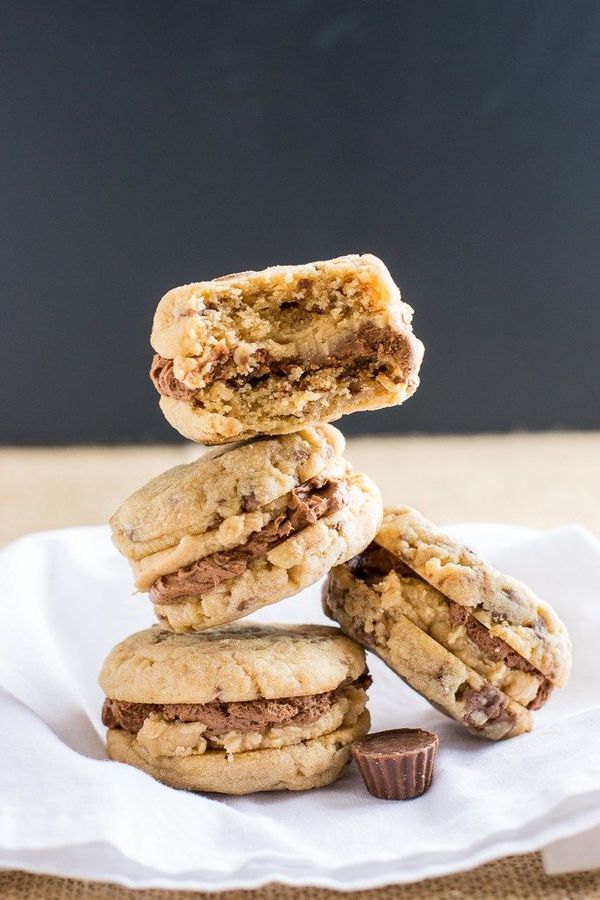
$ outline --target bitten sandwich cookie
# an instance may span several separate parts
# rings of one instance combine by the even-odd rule
[[[365,475],[353,472],[343,458],[344,438],[333,426],[327,425],[269,439],[258,440],[223,451],[212,451],[192,464],[177,466],[154,479],[124,502],[111,521],[115,545],[131,563],[138,591],[149,591],[159,621],[176,631],[199,630],[237,620],[259,608],[295,594],[327,574],[330,568],[358,554],[371,542],[381,522],[382,509],[379,491]]]
[[[98,678],[106,697],[101,715],[108,729],[107,746],[110,758],[141,768],[163,783],[187,790],[239,794],[270,790],[301,790],[323,786],[337,779],[348,760],[351,743],[369,732],[369,716],[366,710],[366,690],[370,684],[363,650],[336,628],[310,625],[261,625],[257,623],[240,623],[196,634],[177,634],[157,626],[130,636],[111,651]]]
[[[371,255],[351,255],[327,261],[294,266],[277,266],[258,272],[244,272],[175,288],[162,297],[155,314],[151,343],[156,352],[151,368],[151,378],[161,396],[160,406],[169,423],[187,438],[206,444],[222,444],[263,434],[289,434],[300,426],[326,423],[354,411],[380,408],[404,402],[417,389],[423,346],[411,329],[412,309],[400,300],[400,293],[383,262]]]
[[[407,506],[385,511],[382,527],[368,550],[331,572],[324,594],[324,606],[345,632],[371,649],[430,702],[478,734],[493,739],[514,736],[531,728],[531,712],[545,703],[554,687],[564,686],[569,675],[571,652],[567,631],[551,607],[520,582],[495,570],[467,548],[446,537],[437,527]]]

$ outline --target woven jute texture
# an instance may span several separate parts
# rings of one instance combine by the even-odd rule
[[[349,441],[347,456],[355,466],[376,478],[387,504],[408,503],[437,521],[493,521],[551,528],[577,521],[600,535],[600,432],[493,436],[372,438]],[[128,494],[168,467],[197,458],[201,448],[188,444],[165,447],[0,449],[0,508],[6,512],[0,519],[0,544],[33,530],[104,522]],[[600,872],[549,877],[544,874],[539,853],[497,861],[469,872],[438,879],[354,894],[357,900],[401,900],[405,898],[453,898],[535,900],[543,898],[600,898]],[[0,898],[38,898],[42,900],[71,900],[77,898],[128,900],[189,898],[212,895],[165,891],[131,891],[111,885],[12,872],[0,874]],[[273,885],[257,891],[230,892],[220,895],[227,900],[326,900],[338,895],[331,891]]]
[[[421,897],[436,900],[455,898],[467,900],[538,900],[600,897],[600,872],[555,876],[545,876],[538,853],[494,862],[469,872],[407,885],[399,885],[350,894],[356,900],[416,900]],[[310,888],[299,888],[273,884],[256,891],[231,891],[217,895],[197,892],[153,890],[132,891],[113,885],[62,879],[19,872],[0,873],[0,896],[5,900],[24,900],[29,897],[38,900],[74,900],[79,897],[88,900],[183,900],[189,898],[221,898],[225,900],[334,900],[340,896],[340,892]]]

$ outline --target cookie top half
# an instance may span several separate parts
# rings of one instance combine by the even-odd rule
[[[366,669],[364,650],[337,628],[313,625],[265,625],[248,621],[190,634],[178,634],[155,626],[132,635],[116,646],[107,657],[99,677],[99,684],[108,698],[138,703],[187,703],[202,704],[217,701],[228,702],[303,696],[327,692],[359,678]]]
[[[243,517],[273,503],[300,484],[336,468],[345,468],[341,456],[345,443],[342,434],[332,426],[323,425],[276,438],[258,440],[219,451],[211,451],[194,462],[174,467],[153,479],[126,500],[110,520],[115,545],[129,560],[138,560],[173,546],[186,537],[216,530],[225,523],[234,532],[236,524],[243,529]],[[233,544],[240,541],[240,535],[232,535]]]
[[[231,306],[231,312],[245,308],[248,343],[299,340],[304,322],[296,307],[289,315],[289,304],[294,299],[307,312],[321,313],[334,310],[336,292],[339,306],[344,296],[344,287],[351,281],[354,289],[346,295],[356,300],[357,305],[368,307],[371,314],[380,314],[387,325],[398,329],[411,324],[413,312],[409,305],[401,301],[399,290],[384,263],[372,254],[351,254],[333,259],[296,265],[275,265],[260,271],[247,271],[218,277],[173,288],[162,297],[155,313],[150,341],[156,352],[165,358],[197,357],[219,340],[226,341],[229,336],[224,321],[226,307]],[[271,307],[279,314],[272,321],[259,313],[267,311]],[[338,331],[345,323],[339,320]],[[322,297],[316,293],[321,285]],[[315,324],[310,317],[306,324]]]
[[[400,559],[402,563],[451,601],[468,610],[492,635],[501,639],[558,687],[564,685],[569,676],[571,661],[571,644],[566,627],[551,606],[520,581],[499,571],[475,554],[470,548],[455,541],[412,508],[404,506],[385,510],[383,522],[376,538],[377,543]]]

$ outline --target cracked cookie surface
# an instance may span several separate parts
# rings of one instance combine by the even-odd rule
[[[453,540],[434,524],[409,507],[387,509],[376,542],[395,555],[422,579],[468,612],[495,637],[499,638],[559,688],[567,682],[571,663],[571,646],[567,630],[551,606],[538,597],[525,585],[516,579],[500,572],[479,557],[469,548]]]
[[[366,668],[363,649],[334,627],[311,625],[265,625],[254,622],[240,622],[194,634],[176,634],[157,625],[128,637],[114,648],[106,659],[98,681],[107,697],[136,703],[171,704],[245,701],[317,694],[336,689],[342,683],[356,681]]]
[[[134,563],[156,554],[171,552],[183,541],[209,534],[213,536],[212,550],[227,549],[244,533],[244,517],[272,504],[299,485],[319,475],[326,467],[342,456],[345,444],[342,434],[331,425],[315,428],[303,428],[294,434],[254,441],[229,448],[210,451],[192,463],[177,466],[157,476],[129,497],[110,520],[113,540],[121,553]],[[177,556],[174,568],[184,565],[183,556]]]
[[[183,789],[238,794],[262,790],[302,790],[327,784],[338,777],[349,757],[350,743],[369,731],[366,690],[370,683],[363,649],[337,629],[325,626],[244,623],[185,636],[155,627],[133,635],[114,648],[106,660],[98,680],[106,695],[102,718],[108,728],[107,745],[110,758],[139,767],[166,784]]]

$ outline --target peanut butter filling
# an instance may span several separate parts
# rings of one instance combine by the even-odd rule
[[[444,597],[448,609],[449,621],[454,627],[463,627],[467,638],[487,657],[495,662],[500,661],[509,669],[526,673],[537,680],[538,686],[536,694],[527,704],[528,709],[538,709],[546,702],[552,691],[551,681],[507,644],[504,640],[493,634],[464,607]],[[422,578],[399,558],[374,542],[361,555],[356,557],[347,564],[354,576],[370,585],[380,583],[390,572],[394,572],[401,578],[410,578],[425,582]]]
[[[224,582],[240,576],[253,560],[266,556],[271,549],[289,537],[319,520],[340,510],[346,502],[346,483],[339,479],[329,479],[317,476],[292,490],[287,509],[260,531],[252,535],[245,544],[230,550],[211,554],[186,567],[181,568],[176,572],[162,576],[152,585],[150,596],[153,603],[160,605],[180,601],[187,597],[198,596],[213,590]]]

